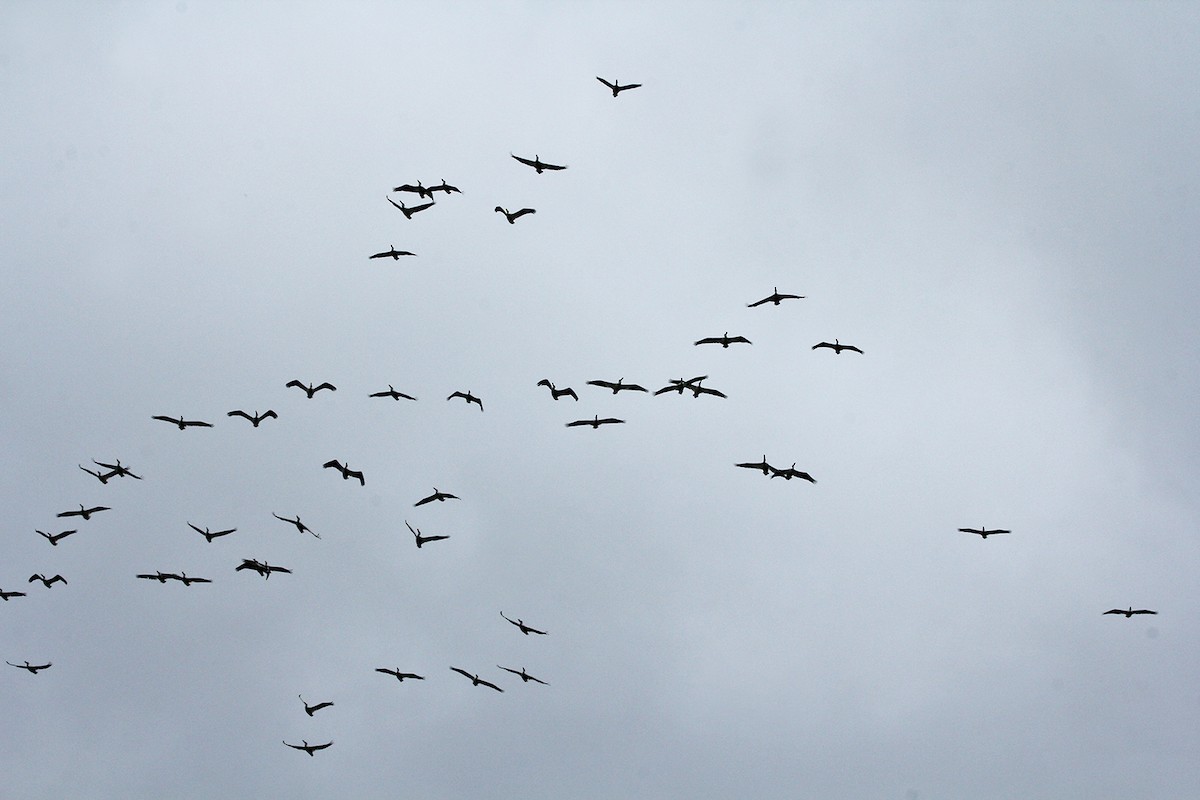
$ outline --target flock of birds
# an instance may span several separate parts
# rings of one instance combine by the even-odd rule
[[[690,378],[673,378],[652,392],[641,384],[601,379],[588,380],[585,384],[609,391],[613,397],[622,393],[670,394],[727,398],[725,392],[706,385],[707,374]],[[392,192],[414,194],[427,202],[410,206],[387,197],[388,202],[408,219],[435,206],[434,193],[455,194],[462,191],[444,181],[427,187],[421,182],[396,186]],[[794,461],[788,468],[771,465],[764,454],[758,462],[737,462],[734,467],[757,471],[770,478],[797,479],[814,484],[818,481],[809,472],[797,469]],[[94,467],[78,466],[105,486],[115,479],[144,480],[118,459],[110,463],[92,459]],[[187,586],[212,583],[213,579],[157,570],[136,574],[134,578],[161,583],[177,582]],[[273,573],[292,574],[292,569],[256,559],[243,559],[232,570],[252,572],[268,580]],[[718,345],[725,350],[735,345],[752,345],[748,338],[725,331],[721,336],[709,336],[694,341],[694,346]],[[321,467],[334,470],[344,479],[366,486],[365,474],[336,458],[326,461]],[[257,429],[264,421],[280,419],[275,410],[249,412],[239,408],[227,412],[226,417],[244,419]],[[152,419],[173,425],[180,430],[214,427],[211,421],[155,414]],[[328,382],[314,384],[291,379],[284,387],[301,390],[310,401],[321,392],[337,392],[337,387]],[[564,171],[568,166],[545,162],[536,153],[532,159],[509,153],[514,160],[540,173]],[[472,685],[505,692],[501,685],[465,668],[450,665],[449,670],[469,680]],[[554,402],[566,398],[579,402],[579,395],[572,387],[560,387],[548,378],[538,381],[537,386],[546,388]],[[784,293],[774,286],[771,294],[746,305],[751,308],[805,299],[803,295]],[[57,513],[57,518],[78,518],[86,522],[110,507],[80,504],[78,508]],[[565,423],[567,427],[599,427],[625,423],[624,419],[596,414],[590,419],[582,418]],[[373,671],[395,678],[397,682],[426,680],[426,676],[398,667],[378,667]],[[212,529],[187,522],[187,526],[210,543],[235,533],[237,528]],[[864,350],[836,339],[813,344],[811,350],[827,349],[838,355],[847,351],[863,355]],[[405,520],[418,549],[429,543],[449,540],[448,534],[427,535]],[[284,740],[282,744],[312,756],[334,745],[332,740],[312,745],[304,738],[299,745]],[[519,678],[523,684],[531,682],[547,686],[548,682],[527,672],[525,668],[497,665],[497,669]],[[453,390],[445,401],[460,400],[484,412],[484,401],[470,391]],[[524,635],[546,636],[548,632],[501,613],[501,617]],[[415,502],[413,507],[459,499],[456,495],[433,488],[433,492]],[[288,517],[271,512],[275,518],[315,538],[322,538],[302,521],[299,515]],[[51,661],[35,664],[26,659],[19,663],[5,660],[7,664],[35,675],[54,666]],[[498,204],[495,209],[511,224],[536,211],[532,208],[508,209]],[[416,401],[415,396],[399,391],[389,384],[387,390],[372,392],[368,397]],[[68,581],[63,575],[31,574],[28,583],[40,582],[48,589]],[[981,537],[1011,534],[1009,529],[960,527],[959,532]],[[616,98],[620,93],[641,87],[639,83],[624,84],[596,77]],[[79,529],[69,529],[56,532],[35,531],[55,547]],[[395,259],[416,254],[390,246],[388,250],[369,255],[369,259]],[[311,704],[299,696],[308,717],[335,705],[332,700]],[[1130,608],[1105,610],[1104,615],[1151,615],[1157,611]],[[0,590],[2,601],[26,596],[26,592]]]

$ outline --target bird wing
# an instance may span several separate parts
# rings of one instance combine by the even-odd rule
[[[75,511],[60,512],[55,516],[60,517],[79,516],[85,513],[81,510]]]
[[[500,611],[500,615],[506,620],[515,626],[520,627],[520,623],[504,615],[502,611]]]
[[[743,343],[752,344],[752,342],[745,337],[738,335],[740,336],[730,337],[726,340],[731,343]]]
[[[749,304],[747,307],[755,307],[771,301],[772,297],[769,296],[767,297]]]
[[[611,90],[616,90],[617,86],[602,78],[598,76],[595,78]]]
[[[445,540],[451,537],[448,535],[435,535],[431,536],[422,536],[423,541],[428,542],[440,540]]]
[[[647,392],[648,390],[640,385],[634,384],[624,384],[619,388],[622,390],[636,391]]]
[[[523,216],[528,214],[532,214],[536,213],[536,210],[532,208],[523,208],[515,212],[510,215],[506,213],[506,216],[510,216],[511,219],[517,219]]]
[[[281,742],[291,748],[302,750],[306,750],[306,747],[303,745],[296,745],[288,743],[285,740]]]
[[[1101,615],[1116,614],[1127,614],[1126,610],[1122,609],[1114,609],[1116,608],[1106,611]]]
[[[437,499],[437,494],[435,493],[416,502],[413,506],[419,506],[433,501]]]
[[[849,350],[863,354],[863,351],[859,348],[855,346],[843,346],[842,349]]]
[[[292,570],[282,567],[271,565],[265,565],[267,572],[279,572],[283,573],[292,574]]]
[[[1159,613],[1152,610],[1140,609],[1142,610],[1135,610],[1131,613],[1136,614],[1149,614],[1153,615]]]
[[[410,215],[427,209],[436,204],[432,201],[426,203],[408,208],[408,214]]]
[[[399,669],[395,670],[387,668],[375,668],[376,672],[397,676],[399,675]]]
[[[557,393],[561,396],[569,396],[578,401],[578,396],[572,388],[568,388]]]
[[[240,416],[252,422],[254,421],[252,417],[243,410],[235,410],[227,413],[227,416],[231,417],[236,416]]]
[[[469,396],[459,391],[455,391],[445,399],[450,400],[456,397],[465,399]]]
[[[470,673],[460,668],[451,666],[450,669],[474,681],[477,677]]]
[[[981,530],[969,528],[959,528],[958,531],[960,532],[964,532],[979,535],[983,534]]]
[[[184,420],[181,424],[185,427],[213,427],[211,423],[200,421]]]
[[[173,424],[179,424],[179,420],[177,420],[168,416],[160,415],[153,415],[152,419],[164,421],[169,422]]]
[[[397,209],[403,212],[407,213],[407,210],[401,205],[394,202],[390,198],[385,195],[385,199]]]
[[[590,420],[577,420],[568,423],[564,426],[568,427],[590,425],[594,422]]]
[[[703,393],[725,398],[727,398],[727,395],[718,390],[706,387],[700,386],[695,388],[692,390],[698,394]]]
[[[330,383],[324,382],[314,388],[313,391],[315,392],[323,389],[327,389],[332,391],[336,391],[336,387]]]
[[[307,386],[298,380],[292,380],[285,384],[285,387],[298,387],[307,391]]]
[[[503,692],[504,690],[498,686],[486,680],[478,679],[477,682],[478,685],[483,685],[494,689],[499,692]]]
[[[261,416],[262,419],[268,418],[272,418],[277,419],[278,417],[277,413],[270,409],[268,411],[263,413]]]
[[[615,389],[618,385],[611,382],[603,380],[591,380],[586,382],[589,385],[594,385],[602,387],[611,389]]]
[[[328,742],[320,745],[310,745],[307,750],[313,751],[326,749],[332,745],[333,741],[332,740]]]
[[[323,464],[323,468],[335,468],[340,470],[343,469],[343,465],[339,461],[335,459],[327,462]]]
[[[614,418],[604,418],[596,421],[600,424],[615,424],[624,423],[625,421],[620,419]]]
[[[828,348],[833,349],[836,347],[832,344],[827,342],[820,342],[812,347],[813,350],[821,348]]]
[[[516,156],[510,153],[511,157],[520,162],[527,165],[532,167],[536,167],[537,165],[535,161],[520,157]]]
[[[57,582],[61,582],[64,584],[68,583],[66,579],[60,574],[56,574],[46,582],[47,586],[48,586]]]
[[[722,338],[716,337],[708,337],[694,342],[695,345],[708,344],[718,344],[724,341]]]
[[[556,165],[542,162],[540,167],[544,170],[562,170],[568,167],[565,165]]]
[[[805,472],[793,470],[792,471],[793,476],[803,479],[815,484],[816,480],[812,476]]]

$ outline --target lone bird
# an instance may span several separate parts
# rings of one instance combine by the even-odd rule
[[[26,661],[22,664],[15,664],[6,661],[6,663],[17,668],[24,669],[34,674],[38,674],[38,671],[46,669],[52,666],[51,661],[43,665],[31,665],[30,662]]]
[[[504,619],[520,629],[521,633],[527,635],[531,633],[542,635],[547,635],[546,631],[536,629],[527,625],[520,619],[514,620],[507,617],[501,610],[500,614]]]
[[[65,584],[67,584],[66,579],[61,574],[57,574],[50,578],[48,578],[41,574],[35,574],[30,577],[28,582],[31,583],[36,580],[42,582],[46,588],[50,588],[54,584],[58,582]]]
[[[242,417],[251,422],[254,428],[259,427],[260,423],[267,418],[274,419],[278,417],[277,413],[270,409],[261,415],[256,411],[252,416],[244,411],[239,409],[228,412],[227,416],[231,417],[238,416]]]
[[[587,381],[587,385],[593,385],[610,389],[615,396],[621,391],[636,391],[645,392],[649,391],[640,385],[634,384],[623,384],[623,377],[616,382],[601,380],[595,380]]]
[[[52,534],[39,530],[35,530],[35,532],[42,536],[53,546],[57,546],[59,541],[64,538],[77,532],[75,529],[63,531],[57,534]]]
[[[834,350],[835,354],[839,355],[844,350],[848,350],[862,354],[862,350],[855,346],[849,345],[841,345],[839,340],[835,338],[835,342],[831,344],[823,341],[810,348],[814,350],[821,348],[826,348]]]
[[[741,343],[752,344],[752,342],[743,336],[738,336],[730,337],[726,331],[722,337],[708,337],[694,342],[694,345],[713,344],[720,344],[723,348],[727,348],[734,343]]]
[[[334,702],[327,701],[311,705],[304,701],[302,695],[297,695],[304,705],[306,714],[311,717],[313,716],[315,712],[323,708],[334,706]]]
[[[1130,618],[1134,615],[1142,615],[1147,614],[1154,615],[1158,613],[1157,611],[1142,609],[1138,609],[1136,610],[1131,607],[1127,609],[1112,609],[1105,612],[1101,615],[1116,614],[1124,615],[1126,618]]]
[[[341,472],[344,481],[352,477],[356,478],[360,481],[360,485],[365,486],[365,479],[362,472],[349,469],[348,465],[345,465],[335,459],[322,464],[324,468],[334,468]]]
[[[591,426],[595,431],[600,425],[613,424],[624,424],[625,420],[614,418],[600,418],[595,414],[593,420],[576,420],[565,424],[566,427],[585,426]]]
[[[312,399],[315,393],[326,388],[331,391],[336,391],[336,387],[328,382],[324,382],[316,386],[311,384],[306,385],[297,380],[293,380],[284,385],[287,387],[297,387],[303,390],[309,399]]]
[[[1010,534],[1012,531],[1005,529],[988,529],[984,526],[979,529],[969,528],[959,528],[957,531],[978,535],[985,540],[989,535],[1000,534]]]
[[[566,169],[566,165],[557,165],[541,162],[539,156],[535,154],[535,158],[532,160],[520,157],[510,153],[511,157],[521,163],[533,167],[539,175],[544,171],[549,170],[554,171]]]
[[[420,529],[415,529],[405,520],[406,525],[415,537],[416,545],[419,550],[426,542],[448,539],[450,535],[441,535],[425,536],[420,533]]]
[[[272,512],[275,518],[288,523],[295,525],[300,533],[309,532],[314,538],[322,538],[306,526],[297,515],[295,519],[289,519],[278,515]]]
[[[416,502],[413,506],[420,506],[430,502],[436,501],[443,502],[448,499],[461,499],[450,493],[441,492],[434,486],[434,490],[432,494]]]
[[[407,219],[411,219],[414,214],[427,209],[436,204],[432,200],[426,203],[410,207],[406,207],[402,202],[398,204],[387,197],[388,202],[403,213]]]
[[[765,453],[761,462],[751,462],[739,463],[734,466],[738,467],[758,470],[762,471],[763,475],[767,475],[776,469],[765,460]]]
[[[394,669],[388,668],[375,668],[376,672],[382,673],[394,676],[399,682],[403,682],[405,679],[424,680],[426,679],[422,676],[414,673],[403,672],[399,670],[399,668]]]
[[[755,307],[770,302],[777,306],[785,299],[804,299],[805,296],[779,293],[777,287],[774,287],[772,294],[760,300],[751,303],[746,307]]]
[[[793,463],[790,468],[780,469],[772,467],[771,470],[772,471],[771,478],[782,477],[786,480],[790,480],[793,478],[799,478],[815,484],[816,480],[810,474],[795,469],[795,463]]]
[[[547,379],[543,379],[536,384],[539,386],[546,386],[551,392],[552,399],[556,401],[561,397],[568,396],[578,401],[578,397],[573,388],[557,389],[555,385]]]
[[[415,256],[416,254],[409,251],[399,251],[394,248],[394,245],[390,245],[389,251],[381,252],[369,256],[369,259],[385,258],[389,257],[398,262],[400,256]]]
[[[107,477],[130,477],[141,481],[141,476],[135,474],[129,470],[126,466],[122,465],[120,459],[117,459],[115,464],[108,464],[103,462],[99,462],[93,459],[94,464],[112,471]]]
[[[0,588],[0,599],[6,602],[13,597],[17,597],[26,596],[26,593],[18,591],[5,591]]]
[[[388,390],[372,393],[368,396],[373,397],[389,397],[397,401],[402,398],[414,401],[418,398],[400,392],[394,389],[390,383]]]
[[[424,187],[419,180],[416,185],[408,184],[404,184],[393,188],[392,192],[408,192],[417,194],[420,197],[425,197],[432,200],[432,189]]]
[[[152,419],[168,422],[177,426],[182,431],[189,427],[213,427],[211,423],[197,420],[185,420],[181,415],[178,419],[162,415],[153,415]]]
[[[472,674],[460,668],[451,666],[450,669],[470,679],[475,686],[483,685],[494,689],[499,692],[505,691],[491,682],[481,679],[478,675]]]
[[[236,531],[237,528],[211,532],[207,526],[202,530],[197,526],[187,521],[188,526],[205,537],[206,541],[210,543],[216,538],[230,534]]]
[[[475,396],[469,391],[465,393],[459,391],[455,391],[445,399],[448,401],[456,397],[464,399],[467,404],[474,403],[478,405],[481,412],[484,410],[483,404],[481,399]]]
[[[511,224],[515,224],[515,221],[524,215],[536,213],[536,210],[531,208],[522,208],[514,212],[512,212],[500,206],[495,206],[495,212],[503,213],[510,225]]]
[[[596,76],[596,79],[609,88],[612,92],[612,96],[616,98],[620,92],[631,89],[640,88],[643,84],[629,84],[621,85],[618,80],[610,82],[603,78]]]
[[[514,669],[497,665],[498,668],[520,676],[523,682],[533,681],[545,685],[550,685],[545,681],[537,678],[527,673],[523,667],[519,671]]]
[[[429,187],[429,192],[441,191],[448,195],[452,193],[461,193],[460,189],[454,186],[447,184],[443,178],[440,184]]]
[[[284,739],[283,743],[288,747],[307,752],[312,757],[316,751],[325,749],[329,747],[334,743],[332,740],[323,744],[313,745],[309,745],[306,740],[302,740],[303,744],[301,745],[296,745],[288,743]]]
[[[106,510],[112,510],[108,507],[99,506],[90,508],[85,508],[81,503],[78,511],[71,511],[61,512],[56,515],[58,517],[81,516],[85,521],[90,519],[91,515]]]

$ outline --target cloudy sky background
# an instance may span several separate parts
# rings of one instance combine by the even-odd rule
[[[10,4],[0,11],[0,248],[0,437],[4,445],[0,589],[29,591],[0,607],[0,657],[55,664],[45,673],[0,672],[2,793],[17,796],[575,797],[1192,798],[1200,788],[1199,589],[1197,384],[1198,10],[1191,4],[453,4],[261,5],[183,4]],[[653,388],[702,373],[730,398],[613,395],[585,381],[622,378]],[[445,180],[464,190],[408,221],[383,200],[393,185]],[[819,483],[773,480],[732,465],[761,458],[811,472]],[[99,484],[75,466],[119,458],[145,478]],[[214,579],[192,588],[135,580],[158,569]],[[293,568],[267,581],[233,568],[245,557]],[[692,341],[727,331],[752,339],[752,347],[697,348]],[[363,489],[320,467],[335,457],[366,473]],[[261,429],[224,415],[234,408],[278,411]],[[112,506],[88,522],[54,518],[81,503]],[[210,420],[214,429],[177,431],[153,414]],[[283,385],[292,379],[338,385],[310,400]],[[775,286],[807,299],[748,310]],[[596,414],[628,420],[597,431],[563,424]],[[416,549],[403,522],[451,539]],[[496,680],[504,694],[469,685],[451,664]],[[645,84],[614,100],[594,76]],[[311,760],[279,742],[336,741]],[[835,337],[863,348],[865,356],[809,349]],[[509,153],[570,165],[538,176]],[[551,686],[525,685],[494,665],[525,667]],[[575,388],[581,401],[551,400],[540,379]],[[426,675],[403,685],[372,670],[387,665]],[[1099,613],[1129,604],[1161,614],[1128,620]],[[1015,531],[984,541],[955,531],[983,525]],[[207,544],[186,523],[239,531]],[[303,517],[320,541],[273,519],[271,513]],[[419,254],[397,262],[366,259],[391,245]],[[482,397],[485,412],[443,398],[459,389]],[[69,586],[26,585],[32,572],[65,575]],[[295,695],[337,703],[308,719]],[[435,486],[463,499],[413,508]],[[34,530],[80,529],[53,549]],[[493,206],[537,208],[510,227]],[[499,611],[551,632],[522,637]],[[419,402],[369,399],[390,383]]]

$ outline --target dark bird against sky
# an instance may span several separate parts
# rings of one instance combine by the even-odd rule
[[[526,624],[519,618],[515,620],[508,618],[501,610],[500,614],[504,619],[520,629],[521,633],[527,635],[531,633],[542,635],[546,635],[547,632],[542,630],[536,629]]]
[[[293,525],[296,526],[297,530],[302,533],[307,532],[317,539],[322,538],[303,523],[298,515],[293,519],[286,518],[272,512],[272,514],[275,518]]]
[[[322,467],[326,469],[331,468],[337,469],[341,474],[344,481],[350,478],[355,478],[359,480],[361,486],[365,486],[365,479],[363,473],[360,471],[351,470],[348,466],[335,459],[324,463]]]
[[[562,170],[568,168],[564,165],[557,165],[541,162],[538,155],[532,160],[514,155],[510,153],[511,157],[521,163],[529,166],[535,169],[537,173],[541,174],[545,170],[555,171]]]
[[[52,663],[48,662],[42,665],[31,665],[29,661],[25,661],[24,664],[15,664],[6,661],[6,663],[17,668],[26,670],[33,674],[37,674],[38,671],[46,669],[52,666]]]
[[[617,79],[612,82],[596,75],[596,79],[610,89],[614,98],[618,96],[620,92],[627,90],[641,87],[643,85],[637,83],[620,85]]]
[[[388,251],[376,253],[370,256],[369,259],[389,258],[389,257],[396,261],[398,261],[401,256],[416,256],[414,252],[397,250],[391,245]]]
[[[439,491],[435,486],[433,493],[430,495],[417,501],[413,506],[420,506],[435,501],[443,502],[448,499],[459,499],[457,496],[449,493]]]
[[[777,287],[775,287],[772,294],[760,300],[748,304],[748,307],[755,307],[770,302],[777,306],[785,299],[804,299],[805,296],[779,293]]]
[[[625,420],[614,418],[600,418],[596,414],[592,420],[577,420],[567,423],[565,427],[591,426],[594,430],[597,429],[602,425],[615,424],[624,424]]]
[[[302,740],[302,745],[289,744],[284,739],[283,743],[287,746],[291,748],[304,751],[312,757],[316,751],[325,749],[329,747],[334,743],[332,740],[324,744],[312,745],[308,744],[307,740]]]
[[[484,410],[483,404],[480,398],[475,396],[469,391],[465,393],[460,391],[455,391],[445,399],[448,401],[455,398],[462,398],[467,404],[474,403],[478,405],[481,412]]]
[[[572,388],[557,389],[555,385],[547,379],[542,379],[537,385],[547,387],[551,393],[552,399],[557,401],[561,397],[568,396],[578,401],[578,396]]]
[[[228,412],[227,416],[231,417],[238,416],[244,418],[252,423],[253,427],[257,428],[262,421],[266,419],[277,419],[278,415],[273,410],[269,410],[260,415],[257,411],[252,415],[240,409]]]
[[[381,391],[369,394],[370,397],[388,397],[398,401],[398,400],[402,398],[414,401],[418,398],[396,391],[390,383],[387,391]]]
[[[514,669],[498,665],[496,666],[505,671],[507,671],[518,676],[525,682],[533,681],[545,685],[550,685],[545,681],[528,674],[523,666],[519,671]]]
[[[96,513],[107,510],[112,510],[108,507],[98,506],[86,508],[81,503],[79,510],[60,512],[55,516],[60,517],[81,516],[85,521],[90,520],[91,516]]]
[[[182,431],[189,427],[213,427],[211,423],[197,420],[185,420],[182,416],[175,418],[163,415],[153,415],[152,419],[163,421],[176,425]]]
[[[330,383],[324,382],[314,387],[311,383],[306,385],[297,379],[288,382],[285,387],[297,387],[304,391],[309,399],[312,399],[315,393],[322,390],[336,391],[336,387]]]
[[[738,343],[752,344],[752,342],[743,336],[739,336],[729,337],[727,330],[722,337],[707,337],[696,341],[693,345],[714,344],[719,344],[724,348],[728,348],[731,344]]]
[[[414,528],[406,521],[404,522],[414,537],[418,549],[428,542],[448,539],[450,535],[436,535],[426,536],[421,533],[419,528]]]
[[[822,341],[810,348],[814,350],[822,348],[832,349],[839,356],[842,351],[847,350],[863,354],[862,350],[855,346],[849,345],[841,345],[839,340],[835,338],[835,343],[830,343]]]
[[[62,531],[57,534],[52,534],[39,530],[35,530],[35,532],[47,540],[53,546],[57,546],[58,542],[62,539],[73,534],[78,533],[76,529]]]
[[[500,206],[495,206],[495,212],[502,213],[510,224],[515,224],[515,221],[521,217],[530,214],[535,214],[536,210],[532,208],[522,208],[512,213],[507,209]]]
[[[477,674],[470,673],[463,669],[451,666],[450,669],[470,679],[475,686],[483,685],[493,689],[499,692],[503,692],[503,690],[495,684],[480,678]]]
[[[411,219],[414,214],[425,210],[435,205],[433,201],[410,207],[405,206],[403,202],[398,204],[389,197],[387,197],[388,202],[403,213],[407,219]]]
[[[1005,529],[987,529],[985,526],[978,529],[972,528],[959,528],[958,531],[961,532],[977,535],[984,539],[986,539],[989,535],[1002,534],[1010,534],[1012,531]]]
[[[39,574],[35,574],[30,577],[28,582],[40,581],[44,584],[46,588],[50,588],[54,584],[58,582],[65,584],[67,584],[66,580],[61,574],[57,574],[52,577],[47,578],[45,575]]]
[[[1130,618],[1134,615],[1154,615],[1159,612],[1146,609],[1134,609],[1130,607],[1127,609],[1111,609],[1103,613],[1102,615],[1116,614],[1125,616],[1126,618]]]

